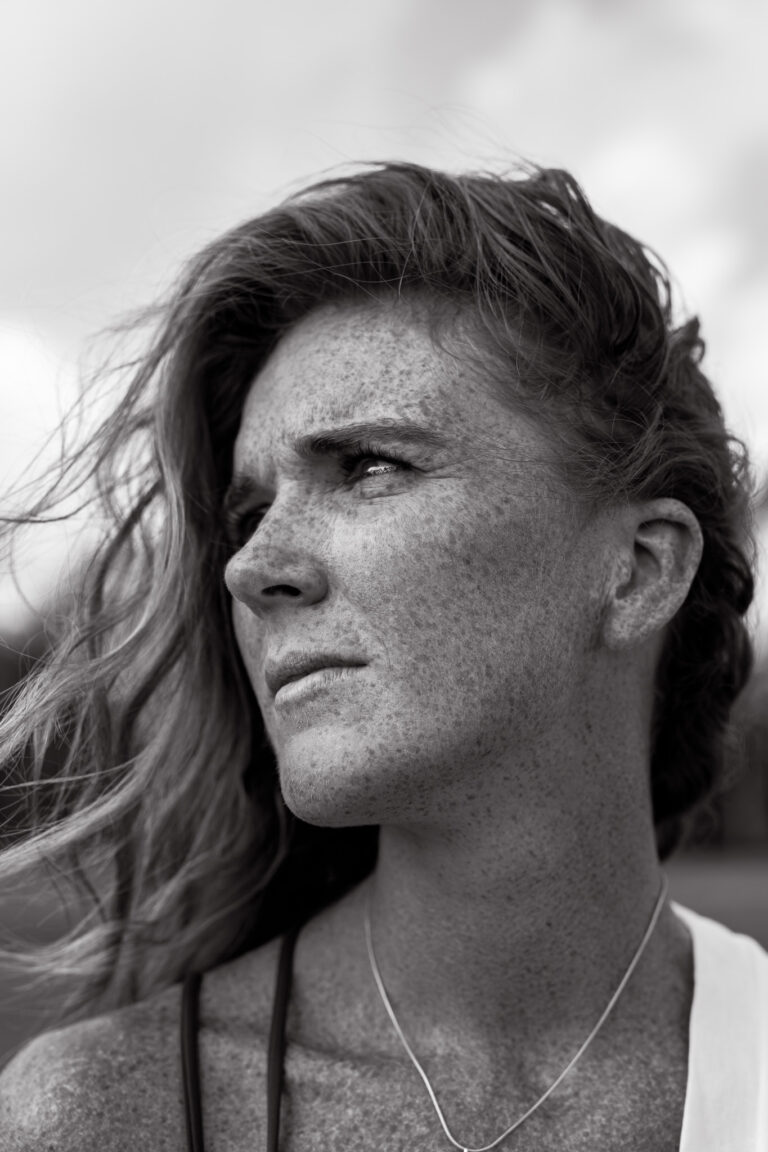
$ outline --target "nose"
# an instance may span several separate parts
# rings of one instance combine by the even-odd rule
[[[228,561],[224,576],[225,583],[231,595],[259,616],[264,617],[284,606],[307,606],[320,602],[328,593],[328,582],[324,566],[313,552],[310,541],[301,539],[296,533],[291,541],[286,541],[285,530],[281,531],[268,513],[268,520],[262,523],[248,542]]]

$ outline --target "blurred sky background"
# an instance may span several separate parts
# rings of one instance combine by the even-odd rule
[[[517,154],[574,172],[599,212],[657,249],[676,276],[684,308],[699,313],[708,347],[706,363],[732,428],[752,449],[759,479],[768,476],[768,394],[763,343],[768,317],[768,6],[761,0],[291,0],[269,4],[256,0],[5,0],[0,7],[0,228],[0,490],[6,493],[71,400],[87,343],[101,328],[166,288],[184,259],[222,230],[265,209],[325,169],[359,160],[404,158],[451,169],[501,167]],[[20,585],[34,607],[41,606],[67,554],[61,526],[35,530],[19,554]],[[3,569],[0,573],[0,637],[20,632],[28,613]],[[762,574],[756,613],[759,649],[768,653],[768,579]]]

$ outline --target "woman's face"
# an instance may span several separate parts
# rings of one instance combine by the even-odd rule
[[[409,306],[324,306],[289,331],[252,383],[235,446],[234,470],[250,483],[231,520],[238,548],[226,568],[236,638],[278,762],[282,789],[290,809],[309,822],[331,825],[454,820],[467,803],[489,804],[529,787],[544,742],[569,738],[588,689],[600,600],[596,549],[590,525],[551,484],[552,450],[543,436],[458,358],[437,349]],[[279,687],[285,678],[308,671],[304,659],[326,668]]]

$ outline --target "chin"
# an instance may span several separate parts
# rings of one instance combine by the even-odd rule
[[[314,728],[303,733],[293,733],[290,740],[276,750],[279,779],[285,804],[294,815],[309,824],[328,827],[376,825],[386,822],[402,823],[414,818],[423,806],[424,792],[420,806],[414,794],[413,780],[419,766],[392,760],[391,756],[374,756],[357,734],[350,733],[346,739],[338,730],[325,734]]]

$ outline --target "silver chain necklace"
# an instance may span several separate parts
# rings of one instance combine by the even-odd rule
[[[480,1148],[472,1148],[456,1140],[449,1130],[433,1089],[424,1070],[416,1057],[400,1027],[386,992],[375,958],[372,941],[370,917],[371,894],[370,889],[365,914],[365,927],[368,952],[372,971],[381,997],[394,1028],[411,1060],[423,1080],[447,1138],[461,1152],[489,1152],[534,1113],[555,1090],[582,1055],[597,1034],[621,995],[644,951],[652,935],[667,895],[668,885],[667,877],[663,875],[660,891],[646,931],[631,961],[611,999],[590,1034],[571,1060],[542,1096],[520,1117],[494,1141]]]

